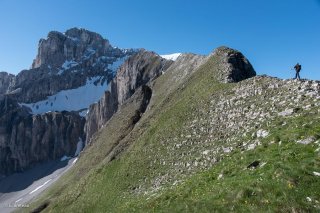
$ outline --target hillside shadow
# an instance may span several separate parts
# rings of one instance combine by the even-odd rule
[[[57,160],[53,161],[51,161],[36,165],[36,166],[24,172],[20,173],[15,173],[4,178],[0,179],[0,193],[9,193],[24,190],[34,182],[42,178],[51,174],[55,171],[68,165],[68,160],[63,161]]]

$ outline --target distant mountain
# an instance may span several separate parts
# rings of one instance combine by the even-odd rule
[[[131,55],[138,51],[133,49],[121,49],[111,46],[108,40],[104,39],[98,34],[84,29],[73,28],[63,33],[53,31],[49,33],[47,38],[39,40],[38,54],[32,65],[32,69],[28,70],[24,70],[15,77],[14,82],[9,88],[9,93],[19,89],[19,93],[14,94],[15,99],[20,103],[31,108],[33,114],[38,114],[50,111],[83,111],[87,109],[89,105],[99,100],[107,88],[109,83],[115,75],[118,67]],[[82,99],[78,99],[79,95],[81,95]]]

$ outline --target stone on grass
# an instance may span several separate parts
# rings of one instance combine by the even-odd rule
[[[314,170],[313,174],[316,176],[320,176],[320,173],[319,172],[315,172]]]
[[[311,143],[315,141],[315,138],[314,137],[310,137],[302,140],[298,140],[297,143],[303,144],[306,145]]]
[[[265,130],[259,129],[261,130],[258,130],[256,134],[258,138],[264,138],[268,136],[269,134],[269,132]]]

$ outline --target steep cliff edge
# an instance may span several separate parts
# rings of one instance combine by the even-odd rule
[[[83,130],[85,119],[74,113],[70,112],[52,112],[40,115],[31,115],[26,107],[22,107],[14,100],[8,96],[0,96],[0,175],[6,175],[15,172],[20,172],[38,163],[50,160],[58,159],[64,156],[74,156],[78,143],[85,139],[84,138]]]
[[[13,84],[14,77],[15,76],[6,72],[0,72],[0,95],[3,94],[7,93],[9,91],[9,87]]]
[[[164,59],[155,53],[144,50],[141,50],[136,54],[128,58],[124,63],[119,69],[116,76],[112,81],[110,87],[110,91],[105,92],[104,96],[99,101],[99,102],[90,106],[86,119],[87,119],[85,126],[86,138],[86,142],[89,143],[94,133],[103,127],[103,126],[126,100],[132,96],[139,87],[146,85],[159,76],[173,63],[173,61]]]

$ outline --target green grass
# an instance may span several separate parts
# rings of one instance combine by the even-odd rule
[[[311,147],[305,147],[293,143],[289,143],[280,148],[277,144],[272,145],[266,149],[262,148],[246,153],[235,153],[218,164],[212,169],[187,179],[182,185],[164,192],[158,197],[147,200],[136,200],[127,206],[126,210],[132,209],[145,211],[182,212],[188,211],[191,212],[210,212],[214,211],[223,212],[228,212],[232,210],[239,212],[255,212],[259,211],[282,212],[286,212],[294,210],[299,211],[320,211],[320,206],[315,201],[320,199],[318,190],[320,186],[319,177],[313,176],[312,171],[319,169],[319,159]],[[246,169],[247,165],[258,159],[267,163],[264,167],[252,170]],[[306,197],[312,198],[313,202],[308,202]],[[219,174],[223,174],[223,178],[218,179]]]
[[[287,135],[292,133],[292,126],[300,124],[301,117],[286,120],[290,125],[279,129],[277,133],[283,141],[280,146],[278,142],[266,145],[268,146],[260,146],[254,150],[242,152],[238,150],[218,163],[213,168],[208,171],[202,172],[186,179],[181,185],[166,190],[154,197],[141,197],[133,200],[126,204],[126,211],[132,209],[136,211],[161,212],[229,212],[231,211],[240,212],[320,212],[320,195],[319,191],[320,183],[320,177],[314,176],[313,171],[320,171],[320,160],[319,151],[314,151],[320,146],[316,144],[303,145],[294,142],[294,138],[287,139]],[[319,132],[320,123],[318,122],[312,127],[300,129],[304,132],[303,136],[308,136],[310,132]],[[247,169],[247,165],[258,159],[262,163],[267,163],[262,167],[258,167],[255,169]],[[302,120],[307,121],[312,120],[312,116],[307,116]],[[272,139],[273,135],[270,135],[266,140]],[[307,197],[312,198],[311,202],[307,201]],[[221,173],[223,175],[221,179],[218,178]]]

